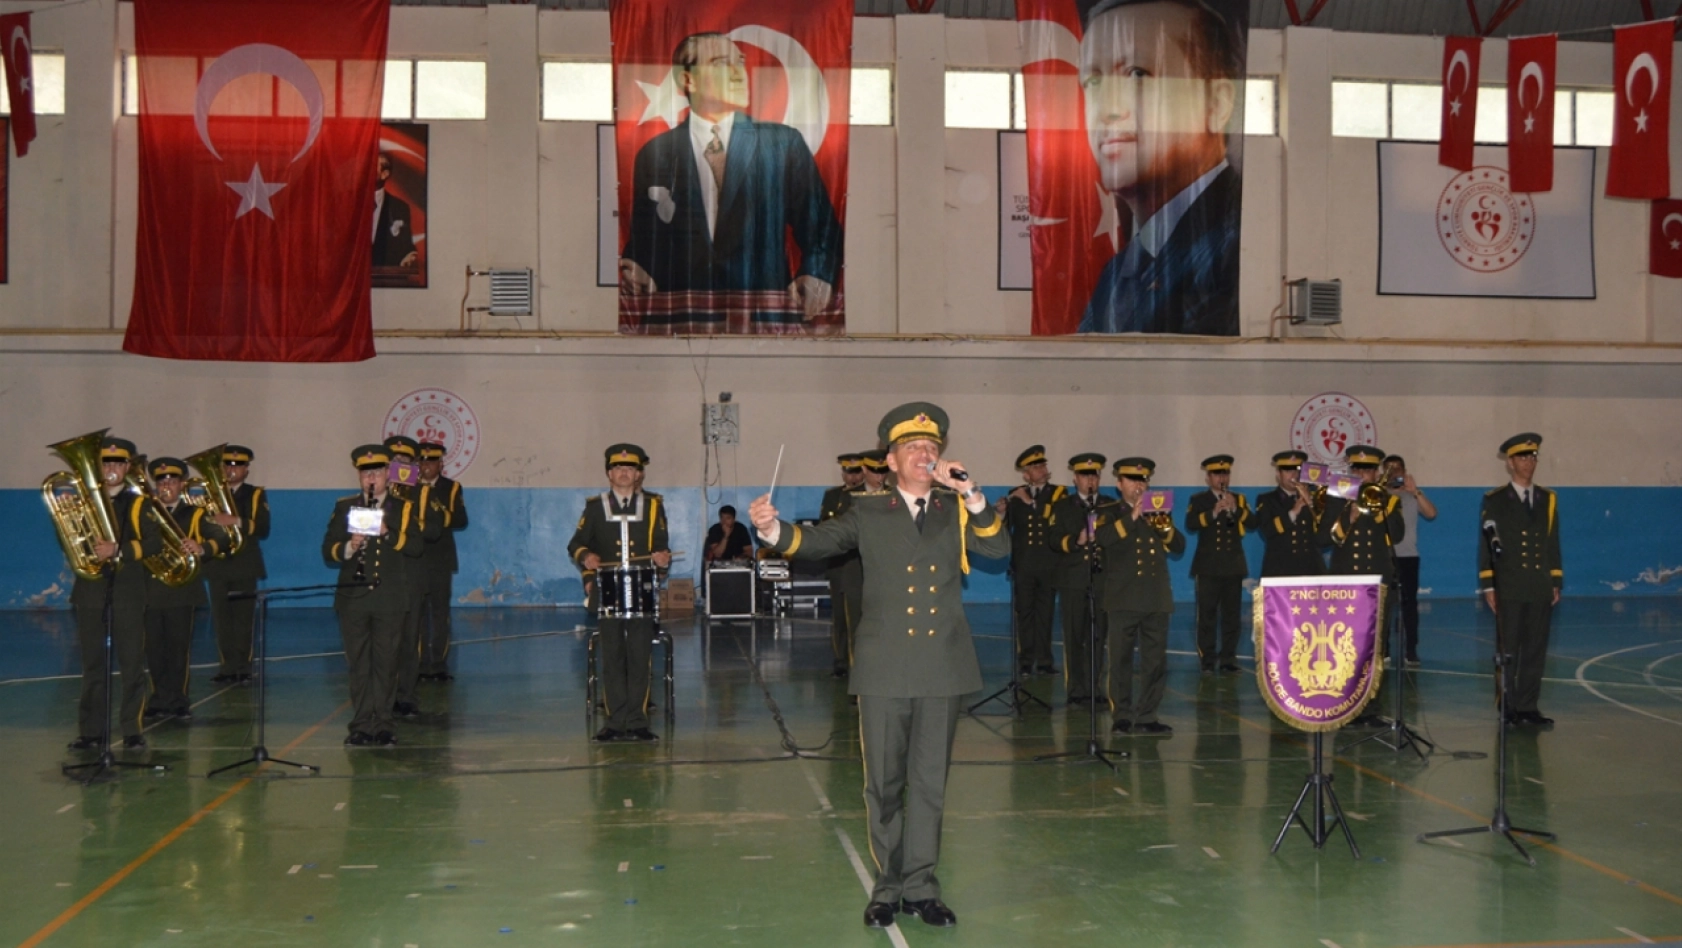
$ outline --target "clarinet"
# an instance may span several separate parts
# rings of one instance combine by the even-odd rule
[[[356,568],[353,579],[354,584],[366,584],[365,576],[367,541],[356,552]],[[374,498],[372,488],[367,488],[365,496],[365,506],[371,509],[374,505]]]

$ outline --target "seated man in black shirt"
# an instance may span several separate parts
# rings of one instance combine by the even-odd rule
[[[704,559],[708,562],[723,560],[734,560],[748,557],[752,549],[752,541],[746,526],[737,520],[735,507],[726,504],[719,511],[720,520],[710,528],[705,543]]]

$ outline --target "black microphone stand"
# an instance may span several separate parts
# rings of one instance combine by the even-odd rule
[[[1487,832],[1503,835],[1532,868],[1537,862],[1513,834],[1518,833],[1552,842],[1558,838],[1554,833],[1512,826],[1506,810],[1506,777],[1508,714],[1507,704],[1513,656],[1505,653],[1499,615],[1500,593],[1493,568],[1501,557],[1499,541],[1491,536],[1486,538],[1491,556],[1491,586],[1496,598],[1496,607],[1493,611],[1496,631],[1494,661],[1498,681],[1497,766],[1496,774],[1497,800],[1490,822],[1485,825],[1419,834],[1417,841]]]
[[[1096,761],[1104,764],[1114,771],[1118,769],[1111,756],[1125,759],[1131,756],[1128,751],[1109,751],[1101,745],[1099,738],[1097,686],[1099,650],[1097,624],[1096,579],[1102,573],[1099,559],[1095,551],[1090,560],[1090,571],[1086,594],[1088,617],[1088,693],[1090,700],[1088,704],[1089,732],[1084,750],[1076,752],[1062,752],[1035,756],[1035,762],[1066,758],[1081,758],[1079,762]],[[1090,542],[1097,544],[1096,537]]]
[[[255,689],[257,697],[256,740],[249,757],[209,771],[207,778],[250,764],[261,766],[268,763],[294,767],[313,773],[320,773],[320,767],[276,758],[271,755],[266,747],[266,668],[267,662],[266,633],[268,601],[277,596],[304,598],[344,588],[359,588],[370,584],[364,583],[346,584],[328,584],[228,593],[229,600],[255,599],[257,604],[254,626],[254,646],[256,653],[256,674]]]
[[[112,735],[111,720],[113,705],[114,649],[114,586],[116,579],[114,566],[108,562],[101,565],[101,576],[105,584],[102,616],[104,628],[104,712],[102,717],[101,748],[100,756],[92,762],[64,765],[60,769],[66,777],[74,777],[83,787],[115,778],[117,768],[143,769],[167,772],[168,766],[161,764],[133,762],[117,760],[112,749]],[[89,771],[85,776],[76,777],[80,771]]]
[[[1385,629],[1392,637],[1391,654],[1394,676],[1394,714],[1386,722],[1384,727],[1343,747],[1339,752],[1345,752],[1367,741],[1376,741],[1399,752],[1405,748],[1413,750],[1422,761],[1428,756],[1419,745],[1435,750],[1436,745],[1407,726],[1404,717],[1404,693],[1406,681],[1405,662],[1405,630],[1397,619],[1400,608],[1399,583],[1384,587],[1389,599],[1381,614],[1386,625]]]
[[[1014,569],[1013,565],[1006,573],[1010,587],[1010,615],[1011,649],[1010,677],[1006,685],[970,706],[965,713],[975,715],[977,709],[995,700],[1003,701],[1013,715],[1020,715],[1029,700],[1048,711],[1052,710],[1049,704],[1026,690],[1019,681],[1021,663]]]

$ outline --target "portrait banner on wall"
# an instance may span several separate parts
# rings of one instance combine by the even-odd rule
[[[1380,201],[1378,294],[1391,295],[1588,299],[1596,297],[1593,232],[1595,153],[1593,148],[1555,147],[1552,191],[1532,193],[1514,192],[1507,169],[1507,149],[1498,146],[1475,148],[1473,168],[1463,172],[1440,165],[1434,144],[1383,141],[1377,143]]]
[[[1356,719],[1378,691],[1382,676],[1378,659],[1385,599],[1381,576],[1324,576],[1262,579],[1253,594],[1254,643],[1258,687],[1274,715],[1297,729],[1310,732],[1335,730]]]
[[[1033,290],[1032,234],[1025,132],[999,131],[997,140],[998,158],[998,205],[999,217],[998,290]]]
[[[609,122],[597,126],[597,254],[597,287],[613,287],[618,285],[618,255],[619,241],[618,184],[616,163],[615,127]]]
[[[372,224],[372,286],[376,288],[425,288],[427,284],[427,220],[429,127],[425,124],[384,122],[381,128]]]
[[[612,0],[609,6],[614,68],[619,230],[620,332],[638,334],[740,333],[833,334],[844,332],[843,265],[853,5],[843,0],[791,4],[777,0],[710,0],[692,5],[670,0]]]
[[[1029,216],[1034,274],[1032,332],[1037,335],[1144,332],[1233,336],[1239,332],[1238,284],[1248,0],[1017,0],[1028,133]]]

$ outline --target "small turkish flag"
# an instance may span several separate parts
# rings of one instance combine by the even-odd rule
[[[1481,37],[1446,37],[1442,70],[1442,85],[1443,89],[1439,164],[1463,171],[1470,170],[1474,164],[1473,157],[1481,47]]]
[[[1618,28],[1615,32],[1614,57],[1615,117],[1606,191],[1608,197],[1658,199],[1670,196],[1669,163],[1672,49],[1675,23],[1674,19]]]
[[[0,58],[4,61],[8,94],[10,98],[11,124],[16,153],[20,157],[27,155],[29,145],[36,137],[34,82],[32,70],[32,46],[29,13],[0,16]],[[5,146],[0,141],[0,150]]]
[[[1650,270],[1651,275],[1682,279],[1682,198],[1653,201],[1651,215]]]
[[[1509,185],[1512,191],[1524,193],[1549,192],[1553,188],[1555,91],[1557,36],[1547,35],[1510,40],[1508,46],[1508,67],[1507,90]]]

